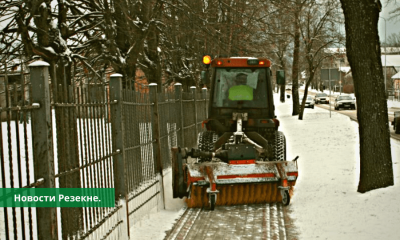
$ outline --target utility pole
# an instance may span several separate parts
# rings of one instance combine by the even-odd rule
[[[328,70],[329,74],[329,78],[328,76],[329,82],[329,105],[330,117],[331,119],[331,75],[332,61],[332,57],[331,60],[329,68],[329,72]]]
[[[342,73],[341,70],[341,63],[343,60],[343,58],[340,58],[339,65],[339,76],[340,80],[339,81],[340,87],[339,85],[340,89],[340,96],[342,92],[342,88],[341,73]]]

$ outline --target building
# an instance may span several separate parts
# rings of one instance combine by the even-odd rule
[[[392,77],[397,74],[400,70],[400,55],[383,55],[381,56],[383,71],[385,77],[386,75],[386,80],[385,85],[386,89],[390,91],[394,88],[394,81]]]
[[[328,48],[324,50],[326,54],[332,54],[332,58],[327,58],[323,64],[323,68],[334,68],[338,69],[340,73],[341,81],[332,81],[332,84],[335,85],[343,86],[343,91],[349,93],[354,93],[353,80],[352,73],[347,60],[345,48]],[[387,90],[389,95],[395,92],[396,88],[395,80],[398,78],[391,78],[395,75],[400,71],[400,48],[388,47],[386,48],[382,47],[381,50],[382,55],[381,60],[383,69],[383,73],[385,78],[385,87]]]
[[[393,90],[390,95],[394,97],[396,99],[400,100],[400,72],[397,73],[393,76],[391,78],[393,82]]]
[[[8,71],[5,71],[5,65],[0,65],[0,107],[4,108],[13,106],[22,105],[22,99],[26,99],[25,100],[24,104],[28,104],[29,94],[29,84],[28,69],[24,68],[22,72],[21,67],[21,62],[18,58],[8,62]],[[2,111],[0,117],[1,121],[6,120],[9,116],[13,120],[19,118],[14,113],[7,117],[7,111]],[[9,89],[6,92],[6,86]]]

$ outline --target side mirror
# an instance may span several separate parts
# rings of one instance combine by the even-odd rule
[[[280,85],[284,85],[285,83],[285,72],[282,70],[277,70],[276,73],[276,83]],[[272,72],[271,73],[272,75]]]
[[[201,71],[201,83],[204,84],[209,84],[209,76],[208,71]]]

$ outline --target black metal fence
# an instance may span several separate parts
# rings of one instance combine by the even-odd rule
[[[115,188],[115,207],[106,208],[0,208],[0,239],[129,239],[129,231],[133,224],[155,207],[162,208],[164,204],[163,171],[171,166],[170,150],[172,146],[195,147],[198,133],[202,131],[201,122],[206,119],[207,95],[206,88],[199,94],[194,87],[190,93],[183,93],[181,85],[176,83],[174,91],[166,93],[156,93],[157,84],[150,84],[147,92],[137,92],[127,89],[123,89],[121,75],[117,74],[112,75],[109,82],[81,83],[72,86],[54,81],[49,82],[48,63],[38,62],[30,65],[30,75],[25,78],[22,74],[20,83],[9,84],[7,75],[0,79],[0,114],[2,121],[0,125],[1,188]]]

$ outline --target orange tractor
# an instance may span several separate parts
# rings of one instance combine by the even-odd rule
[[[284,134],[278,130],[279,122],[275,115],[274,109],[273,92],[270,67],[271,63],[267,58],[220,58],[212,59],[208,56],[204,56],[203,61],[208,70],[202,72],[203,83],[210,85],[210,98],[208,112],[208,118],[203,123],[207,130],[198,134],[198,149],[190,149],[177,147],[172,149],[173,157],[172,161],[173,175],[173,198],[186,198],[188,207],[208,207],[212,210],[218,205],[229,205],[259,203],[281,202],[285,205],[289,204],[298,175],[297,157],[292,161],[286,161],[286,142]],[[208,76],[211,70],[211,84]]]

